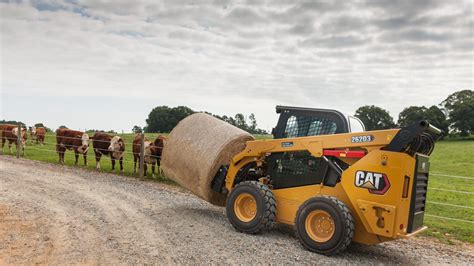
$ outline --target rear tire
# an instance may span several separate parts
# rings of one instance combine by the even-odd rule
[[[257,181],[246,181],[238,184],[231,192],[227,200],[226,207],[227,216],[230,222],[236,230],[250,234],[256,234],[269,229],[272,227],[275,221],[276,213],[276,201],[272,192],[267,186]]]
[[[333,255],[339,253],[347,248],[352,241],[354,233],[355,225],[353,217],[348,207],[341,201],[333,197],[322,196],[312,198],[303,203],[298,210],[295,220],[295,231],[298,238],[302,245],[310,251],[326,255]]]

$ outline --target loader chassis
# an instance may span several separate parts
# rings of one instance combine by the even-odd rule
[[[311,198],[320,195],[333,196],[346,204],[354,215],[357,229],[352,240],[356,242],[366,244],[375,244],[395,238],[400,238],[407,235],[407,229],[414,226],[408,222],[415,173],[416,159],[404,153],[379,150],[388,144],[399,130],[371,131],[374,137],[373,141],[362,146],[358,143],[353,143],[349,140],[354,136],[363,135],[364,133],[347,134],[257,141],[248,142],[245,150],[234,158],[228,170],[225,184],[226,190],[231,191],[234,185],[235,177],[239,169],[250,163],[257,162],[257,164],[264,163],[266,154],[287,151],[308,151],[313,157],[322,158],[324,149],[336,149],[340,148],[357,149],[364,149],[370,152],[362,158],[356,161],[352,158],[339,158],[352,166],[344,171],[340,180],[334,187],[326,186],[322,183],[311,185],[277,189],[273,189],[278,208],[276,221],[294,226],[296,212],[302,203]],[[363,171],[386,174],[390,183],[390,188],[382,195],[372,193],[366,188],[355,186],[356,171]],[[404,186],[408,192],[402,197]],[[412,230],[416,232],[423,228],[418,227]],[[411,181],[404,185],[406,178]],[[283,143],[292,143],[291,147]]]
[[[324,254],[335,254],[345,249],[352,241],[368,245],[411,236],[424,230],[423,222],[429,171],[429,158],[440,131],[424,120],[403,128],[365,132],[350,132],[355,128],[363,129],[362,123],[353,117],[353,123],[360,123],[360,127],[351,125],[351,118],[332,110],[285,107],[276,107],[281,116],[273,133],[275,139],[248,141],[244,150],[233,157],[229,165],[221,167],[213,180],[212,189],[228,195],[226,211],[230,221],[237,230],[256,234],[274,221],[294,226],[297,236],[302,244],[310,250]]]

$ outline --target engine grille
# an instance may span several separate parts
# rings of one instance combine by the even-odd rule
[[[416,159],[415,178],[412,193],[408,224],[407,232],[410,233],[418,229],[423,226],[423,222],[426,202],[428,184],[429,168],[429,157],[421,154],[417,154]]]

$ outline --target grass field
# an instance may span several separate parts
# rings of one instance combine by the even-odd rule
[[[438,142],[430,159],[431,163],[428,195],[427,200],[426,213],[429,215],[434,215],[472,221],[471,223],[444,219],[431,216],[425,216],[425,223],[430,229],[425,233],[430,235],[449,241],[450,237],[469,242],[474,244],[474,139],[468,140],[450,140]],[[440,203],[458,205],[466,207],[459,207],[437,204]],[[472,179],[455,178],[450,176],[470,177]],[[466,193],[460,193],[459,191],[468,192]]]
[[[425,224],[430,228],[424,234],[436,237],[449,243],[453,239],[474,243],[474,139],[470,140],[450,140],[438,142],[434,152],[431,157],[431,165],[428,198],[426,209]],[[25,158],[54,163],[58,163],[58,156],[55,150],[55,135],[47,135],[44,146],[32,145],[30,141],[25,150]],[[126,152],[124,156],[124,175],[133,176],[133,157],[131,150],[134,134],[123,134],[122,136],[126,144]],[[101,162],[102,172],[111,172],[111,162],[109,157],[102,157]],[[94,169],[95,165],[94,153],[91,147],[88,153],[88,164],[87,168]],[[72,151],[68,151],[65,157],[66,165],[74,165],[74,156]],[[456,219],[472,221],[468,222],[445,219],[433,216],[438,216]],[[155,180],[163,182],[171,182],[159,175]],[[146,134],[148,139],[152,140],[159,134]],[[80,157],[79,166],[84,168],[82,157]],[[9,155],[8,147],[4,148],[4,154]],[[470,179],[457,178],[448,176],[470,177]],[[257,139],[269,138],[267,136],[256,136]],[[148,177],[152,176],[149,168]],[[458,207],[452,205],[466,206]],[[118,164],[115,169],[119,169]]]

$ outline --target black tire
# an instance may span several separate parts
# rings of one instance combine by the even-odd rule
[[[333,255],[339,253],[347,248],[352,241],[354,233],[355,225],[353,217],[348,207],[341,201],[333,197],[325,196],[311,198],[303,203],[298,210],[295,220],[295,229],[296,235],[303,246],[310,251],[326,255]],[[310,213],[314,213],[314,211],[322,211],[329,215],[332,219],[331,227],[333,232],[329,239],[319,239],[322,241],[315,241],[306,230],[306,221]]]
[[[238,231],[250,234],[256,234],[269,229],[273,226],[276,216],[276,201],[272,192],[267,186],[257,181],[246,181],[238,184],[231,192],[226,203],[226,213],[229,220],[233,227]],[[239,219],[234,208],[236,200],[239,196],[245,194],[250,194],[255,199],[256,207],[255,217],[249,221],[243,221]]]

